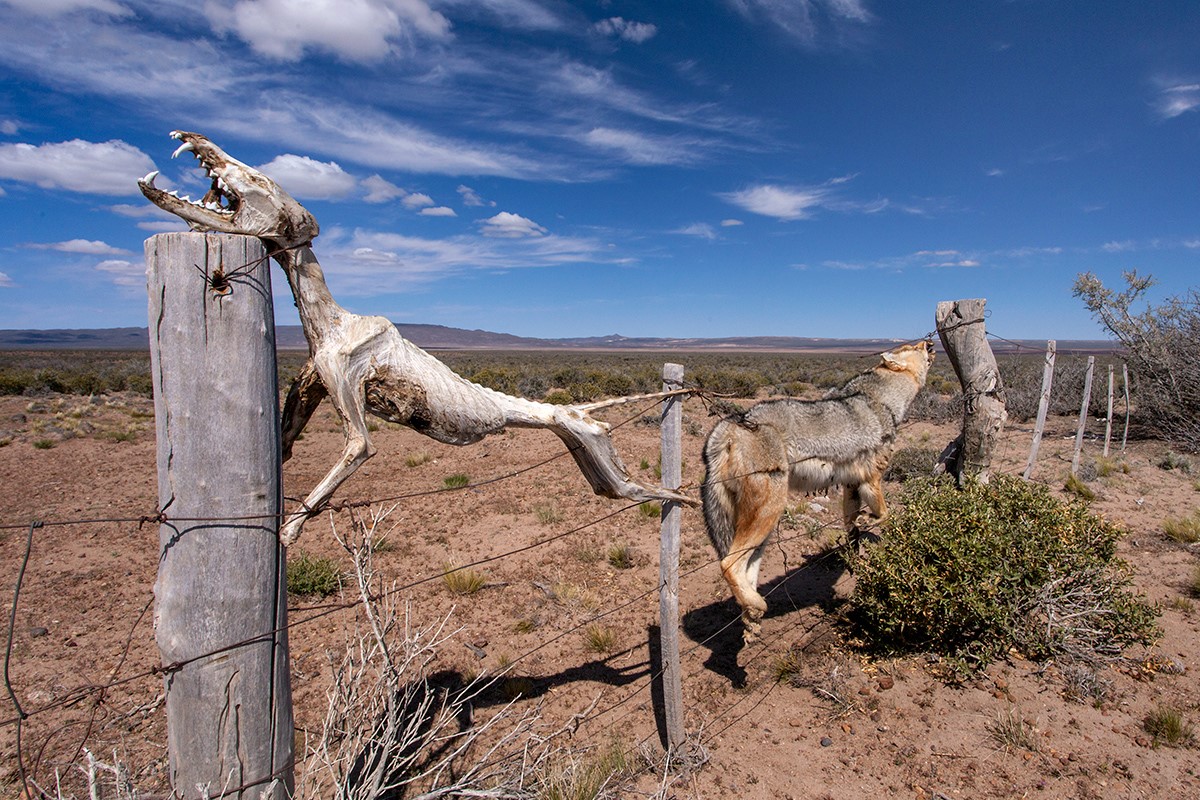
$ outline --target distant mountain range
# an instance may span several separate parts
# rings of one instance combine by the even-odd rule
[[[627,337],[617,334],[602,336],[554,339],[523,337],[508,334],[424,324],[395,324],[401,335],[421,347],[436,350],[505,350],[726,351],[835,352],[877,352],[892,348],[903,341],[898,339],[842,339],[772,336],[712,338],[679,338]],[[149,345],[147,327],[99,329],[0,330],[0,350],[147,350]],[[1102,340],[1059,340],[1059,352],[1102,353],[1117,349],[1113,342]],[[300,326],[280,326],[276,332],[278,349],[305,349],[307,345]],[[1012,352],[1018,349],[1042,350],[1045,346],[1045,340],[996,340],[991,341],[994,352]]]

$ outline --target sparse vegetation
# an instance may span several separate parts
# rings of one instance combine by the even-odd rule
[[[57,444],[55,440],[47,438],[33,440],[32,445],[35,449],[40,449],[45,450],[54,448]]]
[[[660,503],[650,502],[639,504],[639,513],[644,517],[650,519],[661,519],[662,508]]]
[[[1194,729],[1192,724],[1186,720],[1182,712],[1177,708],[1166,706],[1159,706],[1152,710],[1144,717],[1142,725],[1144,730],[1152,737],[1155,744],[1163,744],[1174,747],[1187,746],[1193,743],[1194,737]]]
[[[301,596],[326,597],[339,591],[342,585],[342,574],[338,563],[333,559],[313,556],[305,552],[301,551],[295,554],[289,554],[286,570],[287,589],[289,593]]]
[[[1085,502],[1090,502],[1096,499],[1097,496],[1094,490],[1090,488],[1084,480],[1075,474],[1069,474],[1064,485],[1064,490]]]
[[[1167,451],[1158,463],[1158,467],[1166,471],[1177,471],[1191,475],[1193,468],[1193,464],[1192,459],[1185,455],[1172,451]]]
[[[541,524],[545,525],[554,524],[562,521],[562,515],[557,505],[553,502],[536,504],[533,509],[536,517]]]
[[[1189,544],[1200,541],[1200,507],[1188,515],[1181,517],[1171,517],[1163,520],[1163,531],[1170,538],[1180,543]]]
[[[609,565],[616,569],[627,569],[632,568],[635,564],[634,555],[631,547],[627,544],[614,544],[609,547],[607,553],[607,561]]]
[[[612,628],[595,623],[587,626],[584,632],[585,643],[588,650],[596,653],[605,654],[613,652],[616,648],[616,633]]]
[[[463,488],[469,485],[470,481],[469,476],[463,473],[456,473],[445,477],[443,484],[446,489],[456,489]]]
[[[881,542],[868,546],[855,565],[857,584],[852,600],[852,617],[857,633],[874,648],[924,650],[943,655],[952,669],[974,670],[1015,647],[1029,658],[1093,663],[1116,659],[1128,645],[1151,642],[1156,634],[1156,610],[1127,589],[1132,581],[1127,566],[1114,555],[1121,531],[1080,504],[1056,500],[1046,488],[997,474],[988,485],[972,482],[960,491],[948,480],[909,482],[902,507],[885,524]]]
[[[413,468],[423,465],[432,461],[433,457],[428,452],[422,451],[418,451],[407,455],[405,459],[406,466]]]
[[[444,585],[454,594],[462,596],[471,596],[486,587],[487,583],[486,575],[470,567],[456,567],[452,565],[444,565],[444,572],[442,576]]]
[[[1032,723],[1024,720],[1014,707],[997,714],[996,718],[987,727],[990,736],[1000,749],[1010,752],[1021,750],[1037,752],[1039,748],[1039,744],[1036,726]]]

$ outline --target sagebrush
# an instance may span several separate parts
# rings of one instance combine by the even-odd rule
[[[995,474],[988,485],[970,481],[961,491],[949,480],[913,480],[907,484],[902,506],[885,524],[880,542],[867,548],[855,565],[857,583],[852,600],[851,618],[864,642],[877,649],[927,651],[945,656],[951,665],[969,670],[984,665],[1016,648],[1029,658],[1098,663],[1120,657],[1126,646],[1153,642],[1157,610],[1129,590],[1131,571],[1115,554],[1120,529],[1088,511],[1082,503],[1059,501],[1046,487]]]

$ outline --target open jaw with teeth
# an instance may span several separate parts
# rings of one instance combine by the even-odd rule
[[[180,197],[177,191],[165,192],[155,186],[156,170],[139,181],[139,188],[152,203],[185,220],[193,230],[232,233],[256,236],[285,247],[307,243],[317,236],[319,229],[312,215],[275,183],[258,171],[229,156],[203,136],[185,131],[173,131],[172,137],[182,142],[173,154],[173,158],[190,151],[212,183],[208,192],[197,202],[186,196]]]

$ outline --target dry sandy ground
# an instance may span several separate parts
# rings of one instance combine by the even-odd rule
[[[702,798],[1200,798],[1197,749],[1158,746],[1142,728],[1146,713],[1162,705],[1180,709],[1193,724],[1200,718],[1200,616],[1187,592],[1198,554],[1162,534],[1163,519],[1191,513],[1200,497],[1195,476],[1157,466],[1168,449],[1161,443],[1135,442],[1123,457],[1130,471],[1094,481],[1095,509],[1129,527],[1120,552],[1136,569],[1136,586],[1162,608],[1162,639],[1154,652],[1129,654],[1156,666],[1125,665],[1100,675],[1112,684],[1108,701],[1096,706],[1067,700],[1057,669],[1012,656],[967,685],[951,687],[934,678],[924,657],[872,663],[839,646],[828,610],[851,591],[853,578],[818,557],[830,534],[785,526],[765,560],[762,583],[771,591],[762,648],[734,658],[740,638],[736,617],[695,510],[684,512],[681,603],[684,631],[683,682],[688,731],[702,744],[709,761],[670,789],[671,797]],[[0,585],[7,593],[15,583],[30,520],[80,522],[37,528],[17,612],[9,676],[28,718],[23,729],[23,763],[46,786],[58,770],[67,776],[83,745],[105,758],[117,751],[148,793],[163,791],[165,731],[160,679],[146,673],[159,662],[147,609],[155,573],[157,525],[126,521],[155,511],[154,441],[149,400],[132,397],[0,398],[0,520],[0,556]],[[465,491],[400,500],[387,517],[390,544],[375,556],[384,579],[407,581],[573,531],[540,547],[480,566],[488,585],[473,596],[454,596],[439,579],[407,591],[413,620],[431,623],[450,611],[458,633],[433,666],[474,675],[508,665],[551,723],[596,705],[572,741],[658,746],[650,693],[648,637],[657,617],[658,519],[592,495],[567,457],[509,479]],[[405,430],[383,427],[375,435],[380,453],[338,492],[341,499],[380,498],[439,488],[447,476],[461,472],[475,482],[511,473],[563,451],[555,436],[538,431],[507,432],[465,449],[444,446]],[[318,726],[328,682],[328,652],[339,652],[354,629],[355,612],[346,610],[291,629],[297,728]],[[342,436],[327,410],[317,416],[285,469],[286,494],[301,495],[338,456]],[[659,446],[657,427],[629,423],[616,431],[617,445],[630,469],[652,481]],[[1070,459],[1072,420],[1059,419],[1044,444],[1035,478],[1061,488]],[[0,797],[17,796],[14,712],[5,700],[0,713]],[[699,478],[701,440],[711,423],[699,403],[687,402],[684,484]],[[317,518],[292,550],[349,561],[331,536],[329,518]],[[1010,426],[1003,439],[998,468],[1012,473],[1023,469],[1031,438],[1028,426]],[[791,647],[801,649],[806,688],[774,681],[772,664]],[[951,437],[951,427],[917,423],[903,429],[906,443],[937,448]],[[588,619],[625,604],[596,623],[613,631],[613,651],[597,654],[584,637]],[[993,733],[1000,722],[1015,720],[1033,733],[1027,746],[1004,748]],[[838,504],[796,497],[797,512],[833,526]],[[622,792],[631,797],[653,793],[659,779],[645,774]],[[617,569],[605,557],[610,546],[628,545],[632,566]],[[100,695],[79,689],[124,680]],[[632,412],[615,408],[607,418],[616,423]],[[344,528],[349,520],[343,511],[332,522]],[[298,608],[318,601],[292,598]]]

